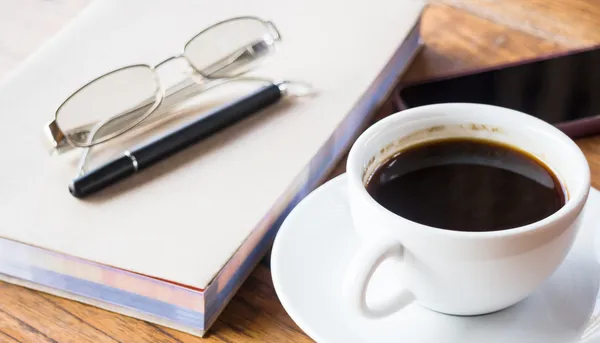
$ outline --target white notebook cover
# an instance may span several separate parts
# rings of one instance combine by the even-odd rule
[[[59,34],[0,83],[0,108],[4,121],[1,146],[0,197],[1,237],[100,263],[198,288],[204,289],[330,136],[379,74],[412,28],[424,5],[422,1],[412,0],[329,1],[211,0],[101,0],[91,4]],[[197,32],[219,20],[242,15],[253,15],[273,21],[283,36],[281,49],[268,64],[252,73],[265,77],[298,79],[311,83],[319,92],[316,97],[300,101],[289,107],[277,107],[211,138],[195,147],[116,186],[91,200],[78,200],[69,194],[67,187],[75,174],[78,153],[56,156],[49,155],[43,141],[42,127],[52,119],[57,106],[78,87],[103,73],[128,64],[154,63],[181,52],[184,43]]]

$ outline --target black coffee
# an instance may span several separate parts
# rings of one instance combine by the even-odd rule
[[[556,212],[565,204],[566,196],[558,179],[543,163],[527,153],[512,147],[489,141],[470,139],[448,139],[416,145],[398,153],[376,169],[367,182],[367,190],[376,201],[389,210],[409,220],[438,228],[462,231],[492,231],[512,228],[536,222]]]

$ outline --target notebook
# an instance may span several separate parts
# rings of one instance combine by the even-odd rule
[[[0,169],[0,217],[0,274],[2,279],[201,336],[204,335],[269,246],[279,224],[292,207],[327,176],[391,90],[421,46],[418,23],[426,2],[419,0],[324,1],[220,0],[104,0],[92,2],[66,27],[0,82],[0,113],[4,113],[4,141],[12,143],[0,145],[4,168]],[[128,64],[154,64],[180,52],[188,39],[209,25],[228,18],[249,15],[271,20],[282,34],[280,50],[266,63],[250,74],[275,79],[296,79],[312,84],[317,94],[287,106],[276,106],[247,121],[234,126],[161,164],[117,185],[90,200],[75,199],[66,188],[75,175],[79,151],[57,156],[50,155],[43,141],[42,127],[52,120],[57,107],[72,92],[95,77]]]

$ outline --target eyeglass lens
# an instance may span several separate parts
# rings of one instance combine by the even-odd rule
[[[144,66],[132,66],[115,71],[102,77],[82,88],[64,103],[57,112],[57,122],[63,132],[66,132],[70,140],[79,145],[83,146],[102,139],[116,131],[118,127],[124,127],[120,125],[110,125],[112,129],[105,128],[93,135],[94,131],[102,125],[113,120],[118,120],[118,115],[122,113],[128,113],[127,120],[133,122],[148,114],[158,100],[159,85],[151,68]],[[79,132],[83,132],[79,134],[70,134],[67,132]]]
[[[258,63],[271,52],[274,47],[275,38],[274,34],[264,22],[251,18],[242,18],[237,20],[227,21],[214,26],[195,37],[186,45],[184,54],[188,59],[194,68],[204,75],[215,78],[233,77],[250,69]]]

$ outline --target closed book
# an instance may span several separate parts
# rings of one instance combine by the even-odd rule
[[[420,47],[419,20],[426,3],[420,0],[322,1],[222,0],[105,0],[92,2],[72,21],[0,82],[0,110],[4,118],[0,188],[3,194],[0,200],[0,276],[4,280],[201,336],[206,332],[270,245],[279,225],[291,208],[327,176],[390,92]],[[75,176],[81,148],[59,155],[49,154],[43,140],[43,127],[53,119],[56,109],[74,90],[108,71],[132,64],[155,64],[182,51],[184,42],[211,24],[237,16],[255,16],[275,23],[282,37],[280,48],[267,62],[250,71],[249,75],[277,80],[286,79],[307,81],[315,90],[314,96],[300,98],[289,104],[279,104],[218,133],[187,150],[86,200],[71,196],[67,187]],[[112,141],[93,158],[98,162],[128,148],[131,141],[125,138]],[[199,100],[208,110],[216,100],[208,94]],[[159,125],[150,132],[159,135],[163,127]]]

